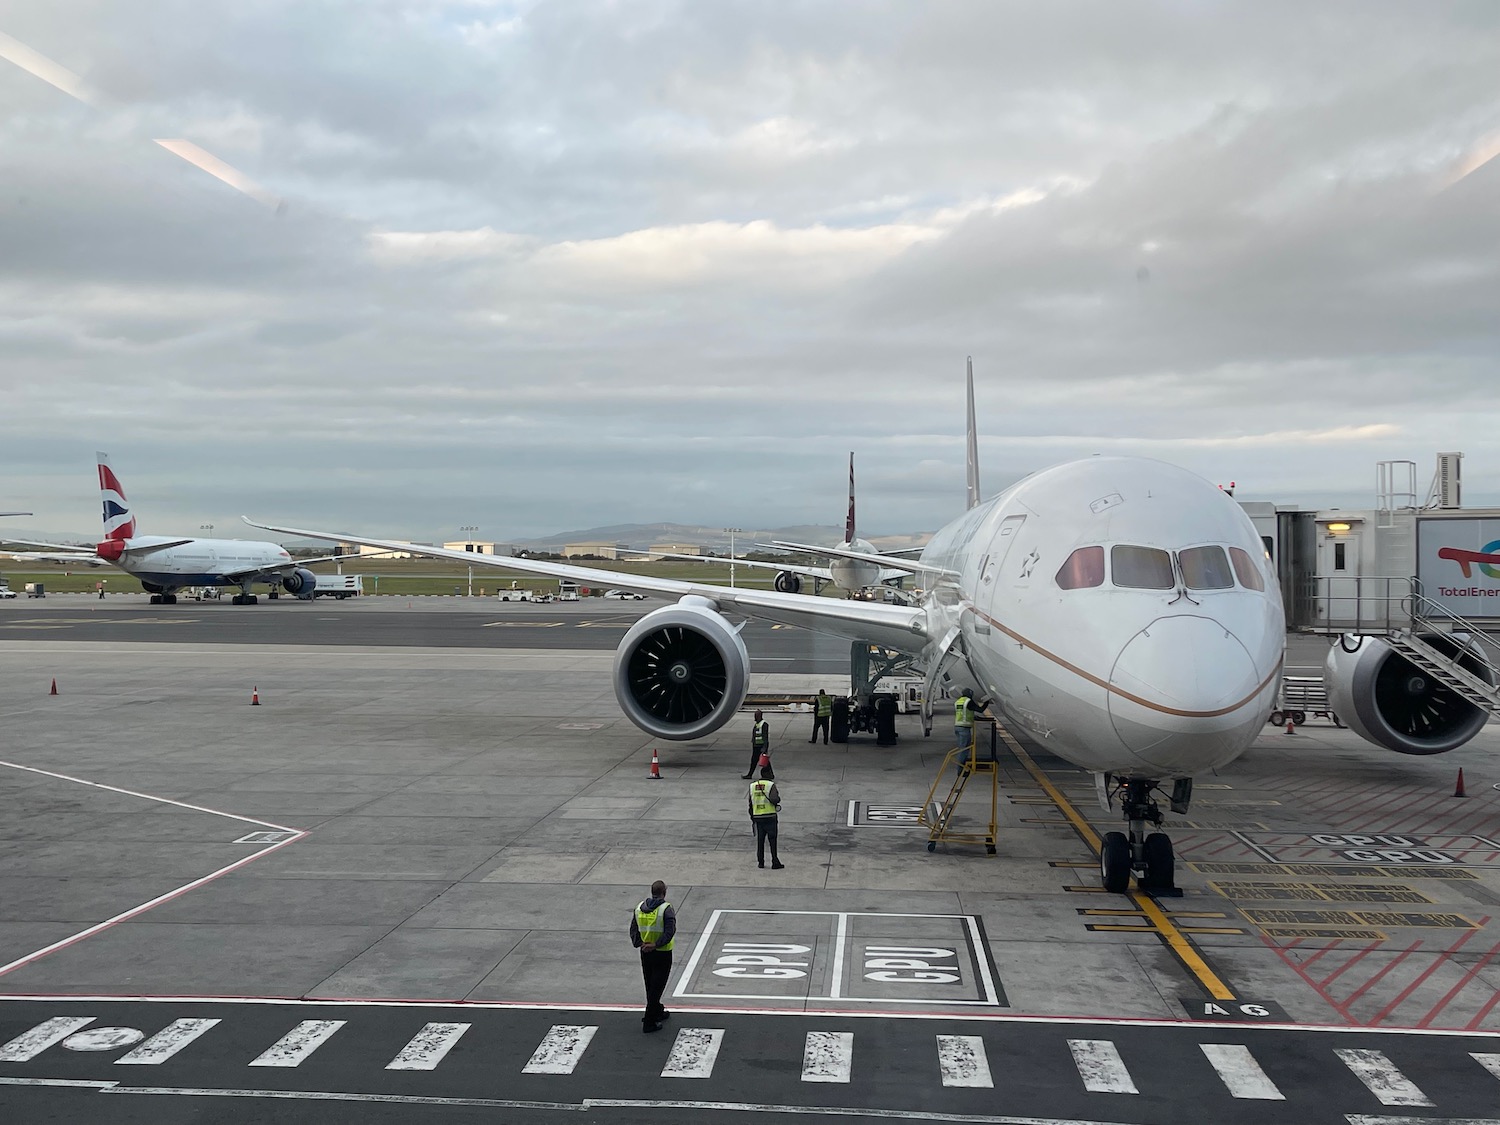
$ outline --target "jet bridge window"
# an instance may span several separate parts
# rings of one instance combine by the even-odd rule
[[[1236,547],[1229,547],[1229,554],[1235,572],[1241,585],[1247,589],[1264,592],[1265,586],[1264,579],[1259,568],[1248,552]]]
[[[1103,546],[1091,546],[1074,550],[1057,573],[1056,582],[1062,590],[1099,587],[1105,582],[1105,557]]]
[[[1114,585],[1121,587],[1143,589],[1172,590],[1176,584],[1170,553],[1164,550],[1130,545],[1115,545],[1111,550],[1111,567]]]
[[[1215,545],[1184,549],[1178,552],[1178,558],[1185,586],[1191,590],[1213,590],[1234,588],[1234,575],[1223,548]]]

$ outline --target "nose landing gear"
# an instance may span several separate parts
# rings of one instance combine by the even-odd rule
[[[1147,830],[1160,828],[1164,819],[1161,810],[1152,796],[1156,782],[1148,779],[1126,779],[1116,791],[1129,829],[1128,833],[1116,831],[1104,834],[1100,855],[1101,875],[1104,889],[1111,893],[1126,893],[1133,874],[1141,890],[1154,895],[1170,897],[1180,896],[1181,892],[1175,885],[1175,859],[1170,839],[1164,832]],[[1186,811],[1191,792],[1191,780],[1183,779],[1176,783],[1171,801],[1174,811]]]

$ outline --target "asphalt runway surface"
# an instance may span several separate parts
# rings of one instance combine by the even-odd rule
[[[908,1121],[1080,1125],[1117,1121],[1177,1125],[1333,1122],[1378,1125],[1414,1120],[1479,1121],[1500,1095],[1500,1055],[1492,1038],[1389,1033],[1067,1022],[805,1018],[736,1012],[678,1011],[657,1034],[643,1035],[637,1013],[622,1011],[402,1005],[261,1004],[226,1001],[144,1003],[80,1000],[0,1003],[0,1100],[29,1122],[60,1111],[71,1120],[359,1122],[369,1121],[656,1122],[902,1119]],[[1442,1118],[1407,1118],[1413,1109],[1440,1112]]]
[[[621,602],[590,599],[577,603],[502,603],[493,599],[432,597],[295,600],[262,598],[256,606],[233,606],[227,599],[151,607],[143,595],[114,595],[103,601],[87,595],[50,595],[45,599],[19,599],[0,603],[0,639],[127,643],[131,642],[324,646],[613,651],[636,619],[667,604],[657,600]],[[750,621],[742,633],[756,672],[839,673],[848,670],[849,643],[793,627]]]

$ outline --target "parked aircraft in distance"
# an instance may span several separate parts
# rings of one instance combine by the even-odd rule
[[[838,548],[825,548],[813,545],[778,542],[758,546],[829,559],[829,565],[820,567],[797,563],[736,558],[733,565],[776,571],[773,587],[783,593],[801,593],[805,580],[812,579],[815,593],[822,583],[833,583],[848,596],[889,581],[911,576],[910,569],[882,566],[887,558],[900,559],[905,552],[887,556],[869,542],[857,536],[854,455],[851,451],[849,461],[849,490],[844,541]],[[726,561],[715,557],[657,552],[652,552],[653,557],[700,562],[721,563]]]
[[[1161,461],[1129,456],[1089,457],[1035,472],[986,502],[980,497],[971,372],[969,383],[968,512],[936,533],[917,561],[882,560],[923,576],[926,589],[919,603],[903,606],[687,582],[530,559],[473,555],[361,536],[246,522],[281,534],[365,544],[680,599],[641,617],[620,642],[612,672],[616,697],[627,716],[646,733],[670,740],[707,736],[734,716],[749,690],[749,657],[731,612],[909,652],[925,668],[924,725],[930,732],[932,701],[942,680],[959,675],[991,700],[1008,724],[1079,768],[1092,772],[1103,804],[1119,803],[1129,830],[1105,835],[1100,870],[1107,890],[1125,891],[1133,874],[1148,889],[1171,887],[1175,860],[1156,795],[1166,795],[1174,812],[1188,811],[1194,777],[1235,760],[1260,734],[1279,687],[1286,631],[1277,579],[1251,521],[1231,497],[1201,477]],[[1405,753],[1442,753],[1472,738],[1480,709],[1456,697],[1423,711],[1415,733],[1371,735],[1376,744]],[[1430,679],[1360,676],[1346,685],[1368,709],[1402,714],[1447,690]]]
[[[51,561],[108,562],[139,579],[154,604],[174,604],[177,590],[187,586],[238,586],[241,592],[232,599],[233,604],[254,604],[257,600],[250,587],[257,582],[278,586],[295,596],[312,596],[316,576],[279,545],[268,542],[136,535],[136,522],[106,453],[97,453],[105,533],[92,555],[67,545],[9,540],[4,541],[59,552],[52,556],[32,553],[30,557]]]

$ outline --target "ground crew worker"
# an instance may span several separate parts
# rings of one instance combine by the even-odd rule
[[[812,743],[816,743],[819,729],[823,731],[823,743],[827,746],[829,739],[829,729],[832,712],[832,699],[827,694],[825,690],[820,688],[814,703],[814,724],[812,737],[808,741]]]
[[[768,722],[764,720],[762,711],[757,709],[754,713],[754,724],[752,728],[752,752],[748,772],[742,775],[742,779],[749,780],[754,776],[754,772],[763,755],[768,757],[770,748],[769,743],[770,734]]]
[[[765,844],[769,842],[773,869],[783,869],[785,865],[780,862],[777,849],[778,837],[778,812],[781,802],[781,798],[773,779],[768,759],[763,759],[760,779],[751,783],[748,795],[748,809],[755,833],[758,867],[765,868]]]
[[[650,896],[636,907],[631,920],[630,935],[633,945],[640,949],[646,1001],[642,1016],[643,1033],[660,1032],[663,1021],[671,1015],[660,1003],[670,976],[676,925],[675,909],[666,900],[667,887],[663,881],[657,880],[650,887]]]
[[[963,687],[955,704],[955,735],[958,749],[970,751],[960,760],[971,760],[974,730],[974,718],[976,706],[970,689]]]

